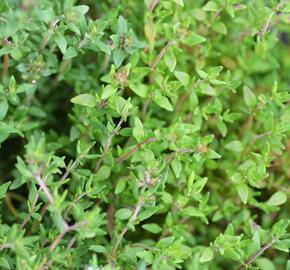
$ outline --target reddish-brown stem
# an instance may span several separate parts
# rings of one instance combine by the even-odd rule
[[[146,114],[150,101],[151,98],[149,96],[144,103],[142,109],[141,119],[144,120]]]
[[[259,36],[263,37],[267,32],[269,30],[271,21],[273,16],[274,16],[276,12],[274,11],[272,12],[271,12],[266,21],[265,21],[261,30],[259,33]]]
[[[115,208],[113,203],[110,203],[108,207],[106,212],[107,224],[107,231],[110,237],[111,240],[113,236],[114,224],[114,218]],[[110,193],[109,197],[110,201],[114,201],[114,197],[113,193]]]
[[[277,240],[278,239],[274,238],[266,244],[259,250],[254,254],[247,260],[246,261],[244,264],[237,268],[237,270],[247,269],[248,266],[252,264],[255,260],[255,259],[261,255],[274,244]]]
[[[155,8],[159,1],[160,0],[152,0],[148,8],[149,12],[153,12],[154,8]]]
[[[67,232],[68,231],[64,231],[60,233],[55,239],[51,245],[50,244],[49,250],[52,251],[54,250],[61,240],[65,235]]]
[[[190,153],[194,152],[194,150],[190,148],[180,148],[182,149],[178,149],[174,152],[170,154],[166,157],[166,162],[170,162],[177,154],[182,153]]]
[[[156,67],[170,47],[176,44],[176,40],[171,40],[166,44],[164,48],[161,49],[161,50],[154,60],[149,64],[150,70],[149,80],[149,84],[152,84],[154,81],[154,75],[155,69]],[[144,119],[150,102],[151,97],[148,97],[144,103],[142,109],[141,119]]]
[[[45,194],[50,204],[54,204],[54,202],[53,197],[45,183],[39,174],[34,174],[34,177],[36,181]]]
[[[87,222],[83,222],[81,223],[77,223],[71,226],[69,226],[67,225],[63,231],[56,237],[51,245],[50,244],[49,250],[52,251],[55,249],[64,236],[69,232],[77,229],[81,226],[85,225],[86,223]]]
[[[263,25],[261,30],[259,31],[258,35],[261,37],[263,37],[268,31],[270,27],[271,22],[273,17],[279,10],[280,9],[288,2],[290,1],[288,0],[281,0],[272,10],[272,11],[268,17],[265,21]]]
[[[146,139],[143,141],[134,146],[130,151],[125,154],[121,156],[116,159],[116,163],[119,164],[123,162],[123,161],[127,159],[135,153],[141,146],[150,142],[155,142],[156,140],[155,136],[150,138]]]
[[[20,226],[22,230],[30,219],[36,206],[36,204],[39,198],[39,194],[41,190],[41,186],[38,190],[37,194],[34,201],[33,202],[32,207],[31,205],[31,210],[27,215]],[[78,165],[78,159],[77,159],[69,166],[68,166],[65,172],[61,178],[60,181],[64,181],[69,175]],[[42,210],[46,210],[47,206],[46,207]],[[45,179],[43,179],[43,182],[45,182]]]
[[[55,249],[66,234],[71,231],[78,229],[81,226],[86,224],[86,222],[81,222],[83,223],[77,223],[71,226],[66,226],[64,230],[57,236],[49,247],[49,251],[51,252],[55,250]],[[37,270],[42,270],[46,269],[49,263],[47,256],[44,261],[41,265]],[[72,240],[71,240],[69,244],[70,244]]]
[[[53,30],[57,25],[57,24],[59,21],[59,19],[55,19],[50,25],[49,29],[48,30],[41,43],[39,48],[41,49],[39,50],[43,50],[46,46],[53,32]]]
[[[176,40],[172,40],[168,42],[164,48],[162,48],[162,49],[157,56],[150,64],[151,65],[149,65],[152,70],[154,70],[157,65],[160,61],[169,48],[170,47],[174,45],[175,43],[176,45]]]
[[[111,256],[113,258],[114,258],[117,250],[124,236],[128,230],[129,229],[129,225],[134,224],[134,223],[137,218],[138,214],[140,210],[143,205],[143,202],[139,202],[135,207],[131,217],[128,223],[122,230],[119,236],[118,237],[116,242],[113,248],[113,250]]]

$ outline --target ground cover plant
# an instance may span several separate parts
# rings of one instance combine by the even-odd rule
[[[159,0],[101,0],[1,0],[0,5],[1,75],[0,96],[0,268],[28,270],[59,269],[148,269],[159,270],[182,269],[256,269],[269,270],[290,269],[289,251],[290,243],[289,225],[290,133],[290,1],[258,0]]]

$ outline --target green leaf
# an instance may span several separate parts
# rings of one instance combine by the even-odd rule
[[[235,186],[238,194],[243,203],[243,204],[247,204],[249,192],[249,188],[247,184],[243,183],[239,183],[241,184],[236,184]]]
[[[126,208],[121,208],[123,209],[119,209],[115,214],[115,217],[121,220],[124,220],[129,219],[132,214],[132,211]]]
[[[130,83],[129,86],[132,91],[137,95],[144,98],[147,96],[147,89],[145,85],[141,84],[136,84]]]
[[[175,70],[174,74],[179,81],[185,86],[188,85],[190,79],[189,75],[186,72],[176,71]]]
[[[202,36],[195,33],[191,33],[188,37],[181,41],[182,42],[190,46],[194,46],[205,42],[206,40],[207,39]]]
[[[156,234],[160,233],[162,230],[162,228],[157,224],[153,223],[150,223],[142,225],[142,228],[146,230],[147,231],[152,232],[150,233]]]
[[[101,51],[107,54],[107,55],[111,55],[111,50],[109,46],[105,43],[99,40],[94,40],[94,43],[99,50],[100,48],[100,52]]]
[[[60,233],[61,232],[62,232],[64,228],[64,221],[61,214],[59,210],[56,210],[55,213],[53,213],[52,219],[54,223],[54,224]]]
[[[236,152],[242,152],[244,149],[244,147],[242,143],[238,140],[233,140],[235,141],[232,141],[226,144],[225,147],[226,149]]]
[[[63,59],[66,60],[76,57],[78,53],[77,53],[76,49],[72,47],[68,47],[64,55]]]
[[[217,22],[213,24],[212,27],[213,31],[214,31],[223,35],[227,35],[227,29],[226,25],[222,22]]]
[[[162,108],[167,110],[169,111],[173,111],[173,108],[169,101],[167,97],[163,96],[160,92],[156,92],[152,99],[153,99],[153,100],[156,104]]]
[[[9,187],[11,183],[11,181],[10,181],[8,182],[7,182],[1,185],[0,188],[0,199],[4,198],[6,195],[7,190]]]
[[[272,195],[268,200],[266,203],[267,205],[272,206],[278,206],[285,203],[287,200],[287,195],[285,193],[281,191],[278,191]]]
[[[0,258],[0,266],[4,268],[1,269],[13,269],[11,267],[8,259],[3,257],[2,255]]]
[[[192,191],[195,193],[200,193],[204,187],[207,182],[208,178],[207,177],[203,177],[205,178],[202,178],[198,180],[195,181],[192,186]]]
[[[71,102],[75,104],[81,105],[82,106],[91,107],[95,107],[97,103],[96,99],[93,95],[89,94],[81,94],[71,99]]]
[[[156,246],[158,248],[166,248],[172,244],[175,238],[174,236],[168,236],[170,237],[161,238],[163,239],[159,240]]]
[[[125,190],[126,186],[126,181],[122,179],[118,180],[114,193],[116,194],[120,194],[121,193]]]
[[[127,23],[123,16],[119,16],[118,23],[118,28],[117,33],[119,34],[123,34],[127,32],[128,31],[127,24]]]
[[[167,50],[169,51],[165,54],[164,59],[167,66],[170,72],[173,72],[175,68],[176,64],[176,58],[173,52],[171,51],[173,50]]]
[[[74,6],[73,9],[77,11],[80,15],[85,15],[89,10],[89,6],[85,5],[76,5],[78,6]]]
[[[290,112],[289,69],[289,5],[286,0],[249,1],[235,0],[186,1],[182,0],[107,1],[47,0],[1,0],[0,5],[0,66],[2,77],[0,85],[0,242],[0,269],[96,269],[100,268],[169,270],[174,269],[212,270],[246,268],[245,262],[256,259],[247,265],[249,269],[269,270],[286,268],[290,243],[288,205]],[[269,243],[270,249],[256,257],[257,252]]]
[[[160,208],[157,206],[150,206],[152,207],[147,207],[145,210],[141,211],[139,215],[138,216],[138,220],[141,221],[145,220],[149,218],[157,212]]]
[[[255,106],[257,101],[256,102],[256,97],[252,91],[246,86],[244,86],[243,89],[243,94],[244,100],[247,106],[249,107],[253,107]]]
[[[184,5],[184,1],[182,0],[171,0],[174,2],[179,5],[183,7]]]
[[[289,227],[290,220],[286,220],[282,219],[280,220],[273,225],[272,231],[272,235],[277,238],[279,238],[284,235],[287,231],[288,225]]]
[[[108,166],[105,165],[101,166],[95,176],[95,179],[98,181],[100,181],[108,179],[111,173],[111,168]]]
[[[64,36],[59,34],[60,35],[57,35],[54,39],[56,43],[63,55],[65,55],[67,47],[67,42]]]
[[[119,48],[118,48],[114,50],[113,51],[113,60],[116,67],[117,68],[119,68],[123,62],[125,58],[125,54],[126,55],[124,51]]]
[[[272,261],[269,260],[269,259],[261,257],[262,258],[257,258],[255,261],[258,267],[263,270],[276,270],[276,268]]]
[[[104,246],[98,245],[90,245],[90,246],[89,250],[93,251],[97,253],[101,253],[105,254],[106,252],[106,248]]]
[[[212,1],[208,1],[204,7],[203,5],[203,10],[212,12],[216,12],[218,10],[218,6],[216,2]]]
[[[31,172],[26,166],[26,165],[23,160],[19,157],[17,155],[17,162],[16,167],[18,170],[24,177],[29,178],[33,176]]]
[[[208,149],[206,155],[207,159],[220,159],[221,157],[222,156],[215,151],[211,149]]]
[[[197,69],[199,70],[196,70],[197,74],[203,79],[207,79],[209,77],[209,73],[208,75],[205,71],[201,70]]]
[[[227,5],[225,9],[228,14],[233,18],[235,17],[235,11],[231,3]]]
[[[81,36],[81,32],[79,27],[74,23],[70,22],[69,24],[68,22],[68,26],[70,30],[79,36]]]
[[[106,99],[113,95],[117,92],[118,88],[116,86],[108,85],[104,87],[101,97],[101,99]]]
[[[183,212],[185,216],[198,217],[203,217],[204,215],[204,213],[198,209],[194,207],[190,206],[188,207],[186,207],[183,211]]]
[[[16,89],[17,84],[16,83],[15,77],[12,75],[10,78],[8,88],[10,93],[14,93]]]
[[[162,192],[161,195],[162,193],[162,198],[161,196],[162,201],[166,203],[167,204],[172,204],[173,200],[173,199],[170,193],[166,192]]]
[[[6,115],[8,111],[9,105],[8,107],[8,103],[6,99],[7,98],[1,97],[0,100],[0,120],[2,120]]]
[[[182,169],[182,163],[179,161],[181,160],[179,160],[175,158],[175,159],[172,160],[171,165],[174,173],[177,179],[178,177],[179,179]]]
[[[144,136],[145,135],[142,123],[138,117],[135,117],[134,121],[133,136],[138,140],[142,139]]]
[[[35,85],[26,83],[22,83],[24,84],[21,84],[17,87],[16,92],[18,94],[22,93],[26,93],[29,96],[33,95],[35,91],[36,87]]]
[[[214,254],[213,250],[209,247],[207,248],[205,248],[202,253],[199,259],[200,264],[201,263],[205,263],[208,262],[212,260],[214,256]]]

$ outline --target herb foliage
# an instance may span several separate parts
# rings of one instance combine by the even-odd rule
[[[28,270],[59,269],[147,269],[158,270],[181,269],[258,269],[267,270],[290,269],[289,251],[290,235],[287,229],[289,223],[290,135],[290,38],[290,1],[200,0],[138,0],[134,1],[54,0],[1,0],[0,5],[0,50],[2,79],[0,86],[0,199],[0,268]]]

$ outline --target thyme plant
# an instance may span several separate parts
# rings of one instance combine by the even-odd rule
[[[290,1],[262,0],[122,0],[1,0],[0,5],[1,74],[0,100],[0,268],[25,270],[64,269],[122,269],[155,270],[192,269],[197,270],[234,269],[289,270],[290,235],[287,229],[289,222],[290,136]]]

